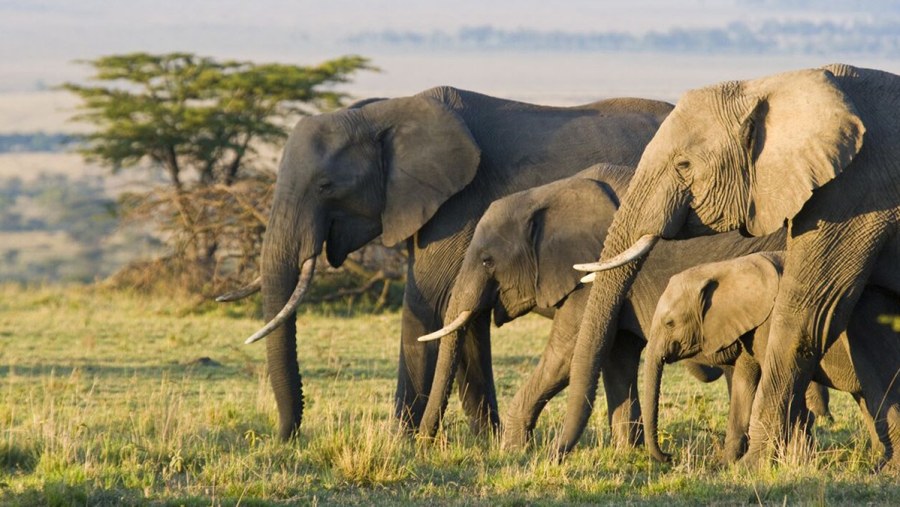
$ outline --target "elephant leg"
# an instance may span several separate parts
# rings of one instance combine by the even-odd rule
[[[643,427],[641,421],[641,410],[638,398],[638,372],[641,353],[645,345],[644,341],[628,332],[619,332],[606,363],[602,367],[602,375],[607,401],[608,416],[613,442],[617,448],[643,446]]]
[[[422,299],[417,289],[408,282],[404,296],[404,302],[401,318],[401,339],[397,387],[395,395],[395,416],[400,420],[403,427],[411,432],[418,428],[425,409],[430,391],[437,359],[438,342],[417,342],[418,337],[440,328],[441,323],[436,314]]]
[[[750,447],[744,459],[745,464],[755,464],[765,455],[768,443],[783,442],[788,429],[790,407],[798,403],[806,404],[802,397],[823,352],[847,326],[850,314],[874,265],[884,240],[885,225],[869,214],[855,217],[842,225],[821,221],[811,228],[794,222],[788,244],[783,280],[770,318],[771,324],[760,383],[754,402],[750,427]]]
[[[723,460],[727,463],[736,462],[746,451],[753,400],[758,386],[761,370],[758,363],[750,354],[742,353],[736,361],[731,378],[729,415],[727,424]]]
[[[809,410],[817,417],[833,419],[829,409],[829,405],[830,395],[827,387],[817,382],[811,382],[805,393],[806,404]]]
[[[854,394],[853,396],[861,411],[861,415],[867,430],[873,447],[883,454],[886,450],[886,449],[882,442],[882,436],[876,427],[875,423],[864,397],[859,394]]]
[[[873,447],[880,447],[883,462],[896,469],[900,463],[900,453],[896,452],[900,443],[900,416],[898,404],[900,400],[900,370],[897,370],[897,359],[900,355],[900,348],[896,340],[874,342],[860,339],[849,345],[848,351],[862,391],[862,397],[857,396],[868,429],[872,437]]]
[[[809,408],[806,401],[806,394],[809,390],[809,386],[813,384],[811,380],[806,386],[797,386],[797,390],[789,407],[789,424],[788,428],[791,430],[791,435],[798,438],[802,437],[809,438],[812,436],[812,431],[815,421],[815,415]],[[796,394],[802,392],[803,395]]]
[[[395,396],[395,414],[410,432],[418,428],[424,413],[434,376],[440,342],[419,342],[417,338],[441,328],[448,299],[448,292],[462,261],[462,256],[430,254],[426,256],[422,250],[416,250],[411,240],[408,246],[410,259],[415,259],[408,268],[402,313],[400,355],[397,388]],[[464,396],[464,406],[474,428],[486,427],[499,421],[491,365],[489,322],[476,319],[470,327],[460,355],[460,362],[465,372],[459,387]],[[488,407],[488,417],[483,417],[483,407]]]
[[[490,335],[490,313],[486,312],[471,320],[466,330],[460,355],[459,367],[457,371],[457,380],[459,387],[459,393],[463,408],[468,417],[471,430],[477,435],[487,431],[495,432],[499,427],[499,420],[495,386],[492,367]]]
[[[554,319],[550,337],[536,368],[532,372],[524,384],[519,388],[510,404],[503,421],[503,447],[520,447],[526,445],[530,440],[540,414],[547,403],[568,385],[570,365],[576,336],[582,313],[580,307],[574,312],[572,302],[567,302],[557,313]]]

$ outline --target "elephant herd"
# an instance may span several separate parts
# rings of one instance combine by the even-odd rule
[[[501,431],[504,446],[527,445],[545,403],[568,385],[566,412],[556,449],[559,459],[574,448],[590,417],[601,374],[615,445],[647,445],[653,457],[666,460],[656,438],[660,387],[664,364],[684,360],[696,378],[706,382],[727,374],[731,394],[724,460],[756,464],[812,412],[822,411],[824,385],[853,395],[884,463],[896,468],[900,461],[900,335],[878,321],[900,309],[900,75],[837,64],[749,80],[726,82],[687,92],[676,105],[645,99],[612,99],[570,108],[537,106],[446,87],[430,89],[412,97],[365,100],[341,110],[302,119],[289,136],[282,156],[257,281],[219,299],[228,301],[261,290],[266,325],[247,342],[266,337],[268,370],[279,413],[279,436],[289,440],[299,429],[303,411],[302,383],[297,358],[295,313],[315,275],[315,261],[324,248],[329,265],[339,266],[347,255],[380,235],[387,246],[404,241],[409,257],[403,307],[395,414],[407,428],[431,437],[438,431],[455,377],[465,412],[474,431]],[[490,318],[499,326],[532,311],[553,319],[551,334],[535,371],[520,386],[500,421],[491,363]],[[639,357],[646,347],[644,386],[638,384]]]

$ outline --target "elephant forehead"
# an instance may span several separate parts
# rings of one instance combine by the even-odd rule
[[[363,127],[358,120],[359,111],[338,111],[337,112],[327,113],[301,119],[290,134],[286,145],[292,149],[301,150],[306,153],[321,154],[327,153],[346,145],[350,141],[357,140],[364,136]]]
[[[701,131],[721,130],[722,126],[728,129],[736,127],[751,108],[754,102],[752,98],[747,95],[744,82],[730,81],[686,92],[676,106],[672,113],[667,119],[679,125],[683,128],[691,128]]]

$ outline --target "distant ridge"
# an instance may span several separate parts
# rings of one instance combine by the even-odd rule
[[[490,25],[462,27],[454,33],[437,30],[427,32],[387,30],[361,32],[345,38],[343,42],[356,46],[374,46],[404,49],[505,50],[571,52],[612,51],[711,54],[859,54],[894,57],[900,55],[900,18],[892,16],[888,19],[868,20],[854,20],[842,23],[832,21],[772,20],[751,23],[740,21],[731,22],[722,27],[700,28],[673,28],[663,31],[650,31],[640,34],[612,31],[583,32],[571,31],[547,31],[525,28],[510,30],[496,28]]]

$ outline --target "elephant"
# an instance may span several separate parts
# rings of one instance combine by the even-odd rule
[[[492,312],[497,327],[533,310],[553,319],[551,335],[537,367],[516,393],[503,420],[503,445],[516,447],[527,443],[544,405],[567,385],[575,338],[589,292],[570,265],[576,260],[600,248],[621,199],[625,194],[634,171],[601,163],[571,177],[516,193],[493,202],[479,221],[450,295],[447,315],[456,319],[446,327],[421,339],[428,340],[442,337],[435,377],[419,433],[434,436],[451,390],[455,359],[464,337],[457,331],[478,314]],[[727,259],[753,252],[784,248],[783,232],[762,238],[745,239],[737,233],[678,242],[666,242],[652,255],[620,314],[618,332],[609,360],[603,369],[609,421],[613,435],[623,435],[628,439],[615,441],[616,446],[641,442],[640,406],[635,400],[639,362],[649,331],[652,314],[670,276],[698,263]],[[690,367],[696,378],[709,382],[716,371],[696,363]]]
[[[261,251],[260,278],[248,286],[219,298],[224,301],[262,290],[263,311],[267,324],[246,341],[250,343],[267,335],[268,370],[279,413],[279,436],[286,440],[296,433],[302,419],[302,386],[297,354],[295,313],[315,273],[315,261],[324,248],[328,263],[339,267],[350,253],[379,236],[388,247],[404,240],[409,257],[402,313],[402,325],[395,414],[408,429],[418,426],[431,384],[438,346],[416,342],[418,336],[440,328],[449,291],[479,217],[493,199],[564,177],[596,162],[635,165],[647,143],[673,106],[665,102],[632,98],[610,99],[575,107],[546,107],[507,100],[449,87],[437,87],[409,97],[367,100],[347,108],[301,119],[288,136],[278,170],[271,212]],[[462,358],[463,405],[475,429],[495,428],[499,424],[491,363],[489,321],[482,320],[470,326],[466,351]]]
[[[645,411],[646,442],[651,455],[659,461],[668,461],[668,456],[659,449],[657,427],[661,377],[664,365],[687,359],[720,366],[733,366],[730,407],[725,442],[725,462],[735,462],[745,449],[753,399],[758,386],[762,364],[766,357],[771,312],[781,283],[784,266],[784,252],[763,252],[723,261],[700,265],[673,276],[659,300],[651,324],[643,377],[642,400]],[[896,463],[900,457],[893,452],[900,441],[900,422],[895,413],[882,410],[897,402],[900,386],[892,385],[900,360],[900,336],[889,327],[878,323],[879,315],[900,313],[900,300],[877,288],[866,287],[853,312],[846,332],[823,353],[821,361],[815,368],[810,387],[819,384],[850,393],[859,404],[874,444],[883,446],[883,459]],[[865,390],[856,374],[863,368],[876,379]],[[792,421],[804,422],[803,406],[792,407]]]
[[[571,369],[571,384],[557,456],[562,457],[576,445],[590,415],[598,381],[597,374],[615,340],[618,313],[647,254],[659,238],[682,239],[737,230],[746,235],[764,235],[788,225],[784,278],[772,311],[771,334],[752,411],[749,450],[742,460],[747,467],[759,463],[774,442],[783,438],[788,428],[787,411],[795,394],[803,392],[822,353],[847,326],[849,316],[867,280],[894,293],[900,292],[898,217],[900,210],[900,117],[900,75],[836,64],[821,68],[793,71],[748,81],[733,81],[685,92],[643,153],[630,188],[613,220],[597,262],[578,265],[577,269],[594,272],[596,278],[578,334]],[[895,262],[879,262],[879,258],[893,258]]]

